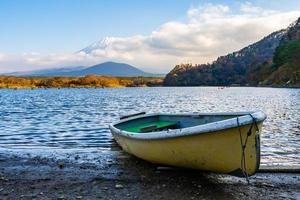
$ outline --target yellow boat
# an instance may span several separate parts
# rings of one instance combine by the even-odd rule
[[[258,170],[260,163],[260,134],[263,122],[267,116],[261,111],[255,112],[216,113],[180,114],[150,114],[140,113],[124,117],[118,122],[110,125],[110,129],[115,140],[121,146],[123,150],[135,156],[150,162],[165,165],[189,168],[248,177],[253,174]]]

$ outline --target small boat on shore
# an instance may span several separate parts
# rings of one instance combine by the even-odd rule
[[[153,163],[173,166],[189,168],[248,177],[253,174],[258,170],[260,162],[260,134],[263,122],[267,116],[261,111],[256,112],[215,113],[183,114],[150,114],[140,113],[123,117],[120,121],[109,126],[113,136],[117,143],[121,146],[123,150],[137,157]]]

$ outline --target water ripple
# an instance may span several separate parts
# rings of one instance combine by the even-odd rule
[[[27,89],[15,90],[0,89],[0,146],[10,148],[53,148],[70,149],[97,148],[109,150],[115,150],[116,144],[112,139],[107,125],[117,120],[120,115],[143,111],[150,112],[211,112],[257,110],[263,110],[268,116],[264,126],[262,137],[262,164],[300,165],[300,89],[259,88],[231,88],[219,89],[215,87],[190,87],[166,88],[133,88],[111,89],[41,89],[31,90]]]

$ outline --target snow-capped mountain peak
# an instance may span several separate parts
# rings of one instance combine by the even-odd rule
[[[92,51],[100,49],[103,50],[107,49],[110,45],[113,39],[112,37],[106,37],[101,40],[91,44],[91,45],[88,46],[84,48],[77,52],[83,52],[87,54],[90,54]]]

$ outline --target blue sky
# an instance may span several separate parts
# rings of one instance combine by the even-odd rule
[[[136,34],[147,34],[164,22],[177,19],[184,18],[186,10],[193,2],[177,1],[181,3],[170,1],[108,1],[90,0],[86,1],[78,0],[6,0],[0,0],[0,25],[1,29],[0,38],[0,51],[11,52],[13,53],[27,51],[53,52],[76,51],[106,36],[128,36]]]
[[[160,32],[162,27],[166,24],[173,22],[187,24],[193,23],[188,15],[189,10],[194,7],[197,8],[209,5],[217,6],[221,4],[230,8],[230,14],[239,13],[242,5],[248,4],[255,8],[259,7],[264,10],[276,10],[277,12],[286,13],[300,10],[300,1],[292,1],[277,0],[265,1],[261,0],[247,1],[235,0],[231,1],[227,0],[213,0],[209,1],[193,0],[153,0],[149,1],[125,0],[106,1],[94,0],[0,0],[0,71],[11,71],[3,68],[12,62],[4,61],[4,54],[12,56],[20,55],[26,53],[37,52],[40,54],[58,54],[73,53],[105,37],[126,38],[138,35],[144,36],[149,36],[156,31]],[[11,64],[11,69],[20,70],[12,66],[24,64],[21,62]],[[128,63],[139,64],[141,62],[135,62],[131,55]],[[62,65],[73,65],[77,63],[73,62],[60,64]],[[43,66],[43,64],[31,63],[36,67]],[[168,62],[163,62],[160,66],[168,65]],[[158,64],[148,64],[148,68]],[[274,25],[274,31],[278,27]],[[22,60],[19,57],[14,60]]]
[[[184,21],[186,12],[189,7],[209,3],[231,5],[235,8],[243,1],[234,1],[218,0],[213,1],[179,0],[155,0],[147,1],[129,0],[125,1],[121,0],[110,1],[90,0],[85,1],[80,0],[0,0],[0,25],[1,29],[0,36],[0,51],[11,53],[21,53],[31,51],[54,53],[76,51],[106,36],[114,36],[121,37],[139,34],[147,34],[156,29],[163,23],[174,20]],[[295,1],[292,3],[284,3],[284,0],[270,1],[251,1],[258,5],[270,8],[284,10],[292,9],[296,7],[300,8],[300,1]]]

